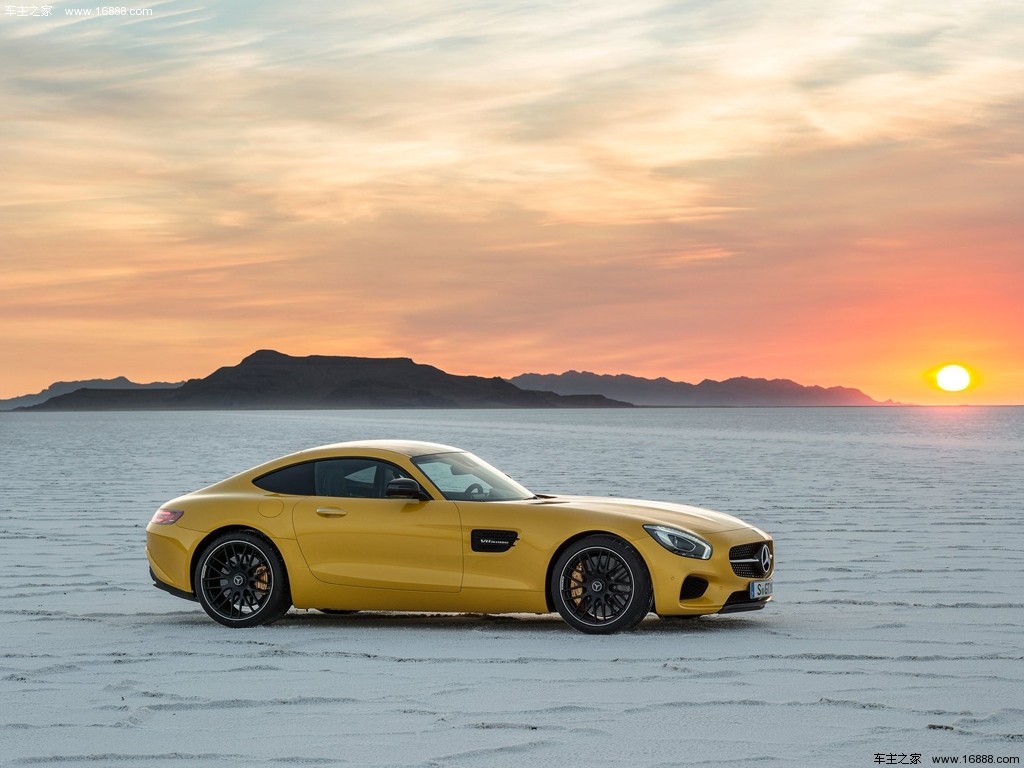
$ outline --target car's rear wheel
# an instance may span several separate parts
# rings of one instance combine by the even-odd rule
[[[290,595],[284,563],[277,551],[262,537],[249,531],[238,531],[225,534],[211,541],[197,561],[194,576],[195,591],[199,602],[210,617],[225,626],[243,628],[267,624],[278,619],[286,613],[290,606]]]
[[[557,560],[553,568],[549,587],[552,600],[560,615],[569,625],[582,632],[594,634],[605,634],[627,630],[636,626],[647,614],[651,605],[652,588],[647,568],[640,554],[628,543],[614,536],[601,534],[586,537],[570,545]]]

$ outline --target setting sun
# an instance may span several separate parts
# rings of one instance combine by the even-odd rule
[[[946,365],[937,372],[936,379],[937,384],[943,391],[954,392],[960,392],[967,388],[971,382],[971,376],[968,370],[960,365]]]

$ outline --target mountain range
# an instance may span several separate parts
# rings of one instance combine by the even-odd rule
[[[24,409],[31,410],[173,410],[396,408],[489,408],[630,407],[630,404],[591,394],[564,396],[549,392],[524,390],[500,378],[451,375],[431,365],[418,364],[407,358],[373,358],[318,356],[295,357],[263,349],[243,359],[238,365],[223,367],[204,378],[190,380],[175,388],[119,389],[80,388]]]
[[[29,407],[43,403],[56,396],[67,394],[83,388],[92,389],[132,390],[137,389],[167,389],[181,386],[182,382],[172,383],[158,382],[143,384],[133,382],[122,375],[113,379],[98,379],[55,382],[40,392],[33,394],[28,394],[7,399],[0,399],[0,411]]]
[[[720,381],[704,380],[698,384],[625,375],[604,375],[574,371],[557,374],[523,374],[510,379],[458,376],[407,358],[376,358],[325,356],[296,357],[270,350],[259,350],[237,364],[220,368],[209,376],[180,383],[136,384],[125,378],[57,383],[38,393],[0,401],[0,410],[160,410],[406,408],[518,408],[669,406],[866,406],[883,405],[858,390],[842,387],[804,386],[785,379],[770,380],[741,377]]]
[[[738,377],[720,381],[706,379],[697,384],[670,380],[666,378],[650,379],[627,375],[602,375],[571,370],[561,374],[522,374],[509,380],[523,389],[552,391],[564,395],[587,393],[599,393],[607,397],[645,406],[684,406],[697,407],[720,406],[872,406],[885,404],[874,400],[859,390],[843,387],[804,386],[787,379],[772,379]]]

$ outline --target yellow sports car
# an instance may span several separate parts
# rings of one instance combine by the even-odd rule
[[[774,553],[772,537],[732,516],[689,506],[651,501],[535,494],[472,454],[441,444],[389,440],[340,443],[306,450],[261,465],[200,490],[169,501],[155,513],[147,528],[147,554],[154,585],[178,596],[198,601],[213,620],[230,627],[249,627],[276,621],[293,606],[340,613],[360,610],[504,613],[557,611],[569,625],[585,633],[607,633],[630,629],[652,611],[665,618],[762,609],[772,598]]]

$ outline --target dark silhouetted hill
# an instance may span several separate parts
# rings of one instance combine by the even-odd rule
[[[697,384],[674,381],[665,378],[649,379],[627,375],[601,375],[588,372],[569,371],[561,374],[522,374],[509,380],[523,389],[552,391],[564,395],[597,394],[638,405],[659,406],[876,406],[885,404],[874,400],[859,390],[843,387],[804,386],[787,379],[768,379],[740,377],[719,381],[706,379]]]
[[[628,403],[616,402],[600,395],[564,396],[549,392],[524,390],[502,379],[451,375],[433,366],[418,364],[407,358],[373,358],[322,356],[294,357],[270,350],[261,350],[243,359],[238,365],[221,368],[205,378],[191,380],[174,390],[81,389],[49,399],[31,410],[126,410],[159,409],[214,410],[225,409],[443,408],[482,408],[629,407]]]
[[[173,389],[181,386],[182,382],[172,383],[157,382],[145,384],[139,384],[131,381],[122,376],[112,379],[98,379],[64,382],[56,382],[39,393],[24,395],[7,399],[0,399],[0,411],[33,406],[44,402],[54,397],[70,393],[82,389],[134,390],[141,389]]]

